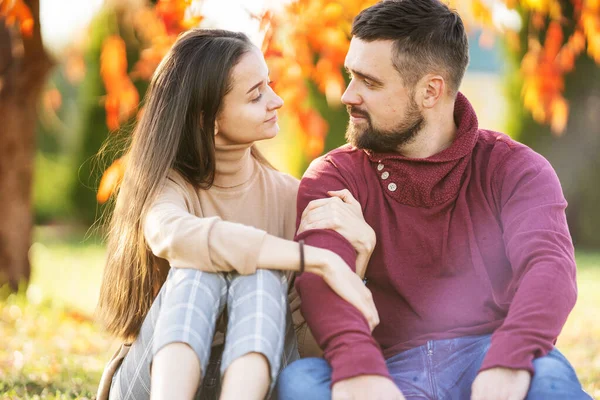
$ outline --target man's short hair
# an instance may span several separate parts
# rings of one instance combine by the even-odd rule
[[[368,42],[379,40],[393,40],[393,63],[403,79],[405,86],[412,88],[426,73],[436,73],[442,75],[447,82],[449,94],[453,95],[457,93],[469,61],[468,42],[463,23],[458,13],[437,0],[384,0],[360,12],[353,21],[352,36]]]

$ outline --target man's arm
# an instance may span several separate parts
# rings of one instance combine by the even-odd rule
[[[296,279],[296,286],[302,301],[302,311],[319,345],[324,351],[324,356],[333,368],[332,383],[361,375],[377,375],[390,377],[380,348],[372,336],[367,321],[359,311],[334,293],[322,278],[310,273],[305,273]],[[300,185],[297,203],[298,225],[303,211],[310,201],[321,198],[328,198],[327,191],[347,189],[358,199],[357,188],[341,175],[339,170],[324,157],[314,161],[305,174]],[[309,230],[297,236],[297,240],[304,239],[307,244],[328,249],[336,253],[355,271],[356,252],[352,246],[343,236],[332,230]]]
[[[482,370],[498,367],[526,370],[533,374],[533,359],[548,354],[576,301],[576,270],[573,247],[565,216],[566,203],[557,177],[551,166],[544,158],[527,148],[520,148],[515,150],[498,169],[495,180],[496,200],[499,207],[506,253],[513,270],[513,287],[515,292],[507,317],[501,327],[493,333],[491,346],[482,365]]]

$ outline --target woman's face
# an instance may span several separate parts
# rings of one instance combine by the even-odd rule
[[[217,116],[215,143],[219,145],[251,143],[258,140],[273,138],[279,131],[277,120],[277,111],[283,104],[283,100],[275,94],[269,85],[268,69],[262,54],[256,47],[243,55],[240,61],[232,70],[232,90],[224,97],[222,108]]]

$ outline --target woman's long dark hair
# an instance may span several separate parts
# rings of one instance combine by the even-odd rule
[[[215,121],[225,96],[231,89],[231,70],[253,46],[246,35],[229,31],[193,29],[182,34],[157,68],[146,95],[144,113],[134,131],[128,152],[126,170],[116,201],[107,236],[107,258],[97,311],[108,331],[124,339],[131,339],[136,336],[160,286],[164,283],[168,266],[149,251],[144,238],[142,223],[170,169],[174,169],[196,188],[209,188],[213,183],[215,171]],[[253,146],[252,153],[260,162],[270,165]]]

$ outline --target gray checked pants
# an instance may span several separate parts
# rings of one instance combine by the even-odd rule
[[[171,268],[166,280],[143,323],[139,334],[122,363],[113,376],[109,399],[148,399],[150,395],[150,368],[153,356],[164,346],[171,343],[180,342],[188,344],[196,353],[200,362],[203,378],[196,397],[205,400],[217,399],[220,391],[220,378],[232,361],[250,352],[261,353],[268,359],[271,371],[271,390],[274,386],[279,372],[288,364],[299,358],[287,297],[288,283],[284,274],[278,271],[258,270],[255,274],[243,276],[236,273],[209,273],[191,269]],[[217,320],[227,306],[227,327],[224,346],[211,347]]]

